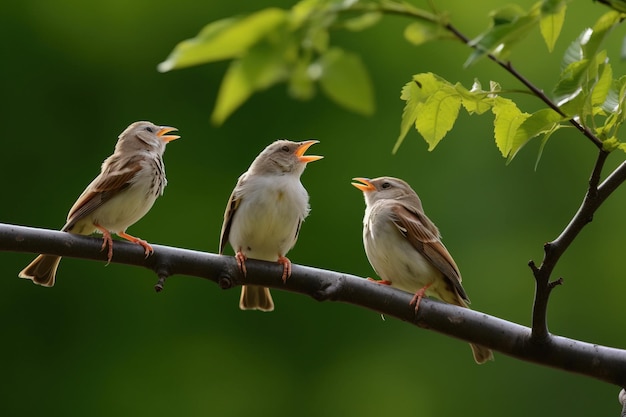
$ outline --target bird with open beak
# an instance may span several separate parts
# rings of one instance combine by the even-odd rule
[[[382,280],[376,282],[392,286],[415,294],[410,303],[417,313],[422,298],[426,295],[435,297],[448,303],[467,308],[470,300],[461,284],[461,275],[455,261],[441,241],[439,230],[423,211],[421,200],[412,188],[403,180],[391,177],[381,177],[376,179],[354,178],[352,185],[362,191],[365,197],[366,207],[363,223],[363,243],[369,262]],[[492,351],[480,345],[470,344],[476,362],[480,364],[493,359]]]
[[[319,141],[313,140],[298,142],[279,140],[266,147],[256,158],[245,173],[240,176],[227,204],[220,239],[220,253],[221,255],[228,241],[235,252],[238,265],[243,274],[247,273],[245,262],[247,258],[277,262],[283,266],[282,279],[285,283],[291,274],[291,262],[285,255],[295,245],[302,223],[309,213],[309,197],[307,191],[300,182],[300,178],[307,164],[322,158],[322,156],[305,155],[306,150]],[[240,309],[274,310],[274,304],[268,288],[250,285],[243,285],[240,299]]]
[[[162,194],[167,183],[164,165],[162,157],[167,143],[180,137],[167,134],[178,129],[167,126],[159,126],[147,121],[134,122],[120,134],[113,153],[102,164],[100,173],[86,188],[69,211],[66,224],[61,230],[75,234],[88,235],[98,232],[103,234],[102,251],[108,246],[107,258],[110,263],[113,253],[112,233],[143,247],[146,257],[153,252],[153,248],[145,241],[127,234],[126,229],[140,219],[150,210],[158,196]],[[61,257],[50,255],[39,255],[35,260],[19,273],[19,277],[29,279],[40,285],[50,287],[54,285],[56,273]]]

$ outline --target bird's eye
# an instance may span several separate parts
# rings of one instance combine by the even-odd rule
[[[143,129],[151,133],[154,133],[154,129],[152,127],[148,126]]]
[[[287,152],[289,152],[289,147],[285,145],[285,146],[282,147],[281,150]]]
[[[384,182],[381,186],[382,189],[387,189],[391,187],[391,183],[388,182]]]

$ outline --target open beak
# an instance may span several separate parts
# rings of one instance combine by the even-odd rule
[[[357,182],[352,182],[351,184],[363,192],[367,192],[374,191],[375,189],[370,180],[366,178],[358,177],[356,178],[352,178],[354,179],[352,180]]]
[[[314,144],[319,143],[319,141],[315,140],[302,141],[296,150],[295,154],[301,162],[306,163],[316,161],[323,158],[323,156],[311,155],[304,155],[307,149]]]
[[[157,132],[157,136],[167,143],[174,140],[175,140],[181,137],[177,135],[167,135],[167,133],[179,130],[173,127],[165,126],[161,126],[159,131]]]

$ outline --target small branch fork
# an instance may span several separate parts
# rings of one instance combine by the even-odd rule
[[[559,259],[585,226],[591,222],[596,211],[604,201],[626,178],[626,164],[621,164],[603,184],[599,185],[601,173],[609,153],[600,149],[590,178],[587,192],[579,209],[570,222],[556,239],[544,245],[544,256],[541,266],[537,267],[533,261],[528,262],[536,282],[536,288],[532,320],[533,336],[535,340],[542,341],[549,336],[547,321],[547,303],[552,289],[557,285],[562,283],[562,277],[555,281],[550,281],[550,277]]]

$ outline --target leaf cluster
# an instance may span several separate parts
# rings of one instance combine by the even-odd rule
[[[490,109],[494,116],[494,138],[500,153],[510,162],[532,138],[542,137],[537,163],[540,158],[546,143],[553,133],[563,127],[574,125],[596,136],[603,149],[609,152],[618,148],[626,151],[626,144],[621,143],[617,136],[618,129],[624,121],[624,77],[615,79],[605,50],[599,48],[613,28],[621,22],[624,16],[620,12],[611,11],[602,16],[593,26],[584,30],[565,52],[557,85],[553,88],[553,99],[537,89],[527,91],[542,100],[548,106],[532,113],[521,111],[513,100],[502,97],[505,92],[497,82],[491,81],[489,90],[485,91],[477,80],[470,90],[432,74],[416,74],[403,88],[401,96],[405,103],[400,132],[394,151],[398,149],[413,124],[432,150],[452,128],[458,116],[461,105],[470,114],[482,114]],[[486,56],[511,70],[510,64],[504,60],[509,57],[513,45],[522,40],[533,29],[538,26],[549,51],[553,49],[562,27],[566,9],[565,1],[545,0],[536,4],[527,12],[515,5],[506,6],[491,13],[492,24],[486,31],[467,43],[474,49],[466,62],[466,67]]]
[[[411,19],[404,32],[405,40],[417,46],[435,40],[454,38],[464,42],[473,49],[464,65],[469,66],[486,56],[512,72],[508,59],[514,46],[538,28],[549,52],[553,50],[562,28],[567,8],[567,0],[541,0],[526,11],[516,5],[507,5],[491,12],[490,27],[473,39],[466,38],[451,25],[445,13],[418,8],[410,4],[393,0],[301,0],[290,9],[268,8],[248,15],[222,19],[209,24],[194,38],[181,42],[158,68],[165,71],[222,60],[232,60],[221,85],[211,120],[220,125],[253,94],[279,83],[286,83],[289,95],[294,99],[309,100],[316,94],[317,87],[334,102],[349,110],[366,115],[374,113],[374,92],[368,71],[358,55],[331,44],[332,30],[360,31],[373,26],[385,15],[405,16]],[[563,58],[558,81],[551,98],[528,82],[524,91],[538,97],[546,106],[532,113],[522,111],[513,100],[504,96],[513,91],[503,89],[498,82],[490,81],[488,90],[477,80],[468,88],[431,73],[414,74],[402,89],[401,98],[405,103],[394,153],[398,149],[413,125],[432,151],[456,123],[461,107],[472,116],[490,112],[494,117],[494,138],[498,150],[509,163],[531,139],[542,138],[537,162],[549,138],[558,130],[572,125],[586,132],[597,145],[608,151],[619,149],[626,151],[626,144],[618,140],[618,131],[625,119],[626,77],[614,78],[606,51],[601,49],[602,43],[624,16],[621,11],[612,10],[604,15],[591,28],[586,28],[567,49]]]
[[[231,17],[213,22],[204,27],[196,37],[180,42],[165,61],[158,66],[161,72],[223,60],[232,60],[222,82],[212,117],[214,123],[221,124],[254,93],[268,88],[278,83],[286,83],[289,95],[294,99],[309,100],[316,94],[316,84],[334,102],[352,111],[366,115],[372,114],[375,108],[372,82],[359,56],[336,46],[330,46],[330,31],[339,27],[353,31],[362,30],[376,23],[382,14],[376,12],[359,14],[353,17],[340,16],[355,2],[331,0],[302,0],[288,10],[277,8],[267,8],[246,16]]]

